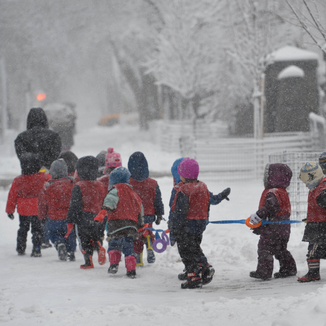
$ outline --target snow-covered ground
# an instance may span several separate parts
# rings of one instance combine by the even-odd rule
[[[62,262],[58,260],[56,251],[52,248],[43,250],[41,258],[33,258],[29,256],[32,246],[29,235],[27,255],[20,257],[15,252],[18,215],[13,222],[5,215],[5,207],[8,189],[0,189],[0,209],[3,213],[0,222],[0,325],[7,325],[186,325],[297,326],[303,325],[326,326],[326,261],[321,262],[321,281],[308,284],[301,284],[296,281],[296,277],[266,281],[251,279],[248,273],[256,268],[258,238],[244,224],[209,224],[203,238],[202,247],[210,263],[214,266],[216,273],[213,281],[201,289],[191,290],[182,290],[176,275],[184,269],[175,247],[168,246],[165,252],[156,255],[156,263],[137,269],[137,278],[133,280],[126,278],[123,260],[117,275],[111,275],[107,273],[108,264],[101,266],[97,264],[97,258],[95,253],[95,268],[91,270],[82,270],[78,267],[83,261],[82,254],[77,250],[75,262]],[[95,155],[111,146],[122,155],[123,164],[126,166],[130,154],[138,150],[143,152],[148,160],[150,170],[167,172],[178,155],[164,153],[151,141],[152,135],[146,132],[140,132],[137,127],[129,127],[121,128],[117,126],[111,128],[96,127],[76,135],[76,143],[72,150],[80,157],[86,155]],[[231,187],[230,201],[211,207],[211,220],[227,220],[244,219],[256,210],[263,188],[262,181],[246,181],[227,183],[202,176],[200,179],[206,182],[210,190],[215,193],[222,191],[227,185]],[[307,245],[301,241],[304,225],[293,226],[289,247],[297,263],[299,276],[305,274],[307,270],[305,259]],[[1,174],[19,175],[20,170],[16,156],[2,155],[0,159]],[[172,186],[172,176],[156,178],[161,188],[167,217],[169,199]],[[167,229],[166,221],[156,228]],[[279,266],[277,260],[273,271],[278,271]]]

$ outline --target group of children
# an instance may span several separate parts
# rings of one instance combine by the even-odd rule
[[[277,164],[266,164],[264,175],[264,188],[259,204],[259,209],[250,216],[250,223],[255,226],[262,221],[268,221],[272,223],[265,224],[253,229],[255,234],[260,235],[258,246],[258,263],[255,271],[250,272],[250,277],[265,280],[272,278],[273,268],[273,255],[279,262],[280,268],[279,272],[274,273],[274,278],[284,278],[297,275],[297,270],[295,260],[287,248],[290,235],[290,224],[285,221],[290,221],[291,205],[286,189],[290,184],[292,173],[291,169],[285,164],[275,163]],[[300,179],[306,186],[309,190],[308,199],[307,218],[303,220],[306,224],[302,241],[308,242],[307,262],[308,266],[308,270],[307,274],[297,279],[301,283],[316,281],[320,280],[320,259],[326,259],[326,151],[319,156],[319,162],[306,162],[302,167],[300,171]]]
[[[97,157],[86,156],[79,159],[70,151],[61,153],[61,157],[53,162],[48,172],[44,172],[36,154],[24,153],[20,158],[22,174],[14,179],[8,195],[6,211],[11,220],[17,206],[20,222],[17,238],[17,251],[20,256],[25,254],[28,229],[31,224],[33,248],[32,256],[40,258],[44,224],[48,233],[49,238],[56,248],[60,260],[75,261],[76,238],[86,261],[80,268],[85,269],[94,268],[93,253],[97,251],[99,264],[106,264],[106,251],[102,244],[107,231],[109,266],[108,273],[116,274],[123,253],[128,277],[136,278],[136,266],[143,266],[143,249],[146,244],[148,263],[155,263],[155,256],[152,244],[155,238],[151,230],[154,221],[158,226],[163,219],[164,208],[160,189],[156,180],[149,177],[148,163],[143,153],[137,151],[131,155],[128,162],[128,169],[123,167],[120,154],[109,148],[107,152],[102,151]],[[208,221],[210,205],[215,205],[228,198],[231,190],[227,188],[217,195],[212,194],[204,183],[198,180],[199,168],[197,161],[191,158],[181,158],[175,161],[171,169],[174,185],[171,193],[168,225],[170,232],[170,245],[176,244],[184,266],[184,272],[178,275],[178,279],[186,281],[181,285],[181,289],[198,288],[212,281],[215,271],[208,261],[201,247],[202,238]],[[290,220],[291,206],[287,190],[293,173],[287,165],[278,163],[266,165],[264,176],[264,190],[261,197],[258,211],[250,215],[250,222],[253,226],[263,220],[274,223],[262,225],[254,229],[254,233],[259,234],[257,270],[250,273],[250,277],[266,280],[272,278],[273,266],[273,255],[280,263],[280,271],[274,274],[275,279],[297,275],[296,262],[287,248],[290,235],[290,224],[279,223]],[[306,275],[298,279],[301,283],[320,280],[319,270],[320,258],[326,258],[326,181],[321,166],[325,166],[326,160],[321,156],[320,163],[308,162],[302,167],[300,177],[309,189],[307,223],[303,240],[309,242],[307,258],[309,270]]]

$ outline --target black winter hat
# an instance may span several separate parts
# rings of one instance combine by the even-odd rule
[[[49,128],[48,121],[47,117],[44,110],[41,108],[31,108],[28,114],[27,119],[27,130],[31,129],[34,127],[39,127],[47,129]]]
[[[20,158],[20,162],[21,166],[22,174],[27,175],[29,175],[37,173],[41,169],[42,165],[41,161],[38,156],[38,155],[33,153],[27,152],[29,153],[24,153]]]
[[[58,157],[64,159],[65,163],[66,162],[68,169],[68,173],[72,173],[75,172],[76,168],[77,160],[78,162],[78,157],[72,152],[68,150],[68,151],[61,152],[60,156]]]
[[[98,167],[98,160],[93,156],[86,156],[79,159],[76,166],[76,169],[81,180],[95,180],[97,179]]]

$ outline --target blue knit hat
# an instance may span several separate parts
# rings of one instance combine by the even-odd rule
[[[115,168],[110,174],[109,183],[109,188],[108,186],[109,191],[115,184],[121,183],[124,183],[129,184],[130,172],[124,167],[117,167],[119,168]]]
[[[306,162],[300,171],[300,178],[306,185],[309,189],[310,190],[316,188],[324,177],[323,171],[322,170],[319,164],[315,162]]]
[[[173,163],[173,164],[171,168],[171,172],[175,182],[177,184],[181,181],[180,176],[178,172],[178,167],[180,163],[181,163],[184,158],[183,157],[178,159]]]

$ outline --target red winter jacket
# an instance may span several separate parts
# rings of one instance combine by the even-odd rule
[[[308,198],[307,219],[307,223],[314,222],[326,222],[326,209],[322,207],[320,207],[317,203],[317,198],[321,193],[323,191],[326,189],[326,178],[324,178],[319,184],[316,188],[311,191],[309,191]]]
[[[140,181],[130,178],[129,183],[132,187],[136,194],[141,198],[144,210],[144,215],[153,215],[155,214],[155,210],[154,203],[156,191],[157,183],[157,181],[151,178],[148,178],[144,180]]]
[[[120,183],[112,186],[117,189],[119,199],[118,204],[116,209],[108,213],[108,221],[115,220],[131,220],[137,223],[138,221],[138,216],[141,211],[142,200],[140,198],[131,188],[130,186],[124,183]]]
[[[34,174],[28,175],[21,175],[15,178],[11,186],[8,196],[6,211],[7,214],[14,214],[17,205],[17,211],[19,215],[26,216],[38,216],[38,199],[39,195],[43,188],[46,182],[51,178],[49,174],[40,172]]]
[[[45,187],[42,191],[39,197],[38,204],[38,218],[43,221],[48,216],[52,220],[66,220],[70,202],[72,189],[74,186],[74,182],[72,178],[65,177],[58,179],[53,179],[49,180]]]

